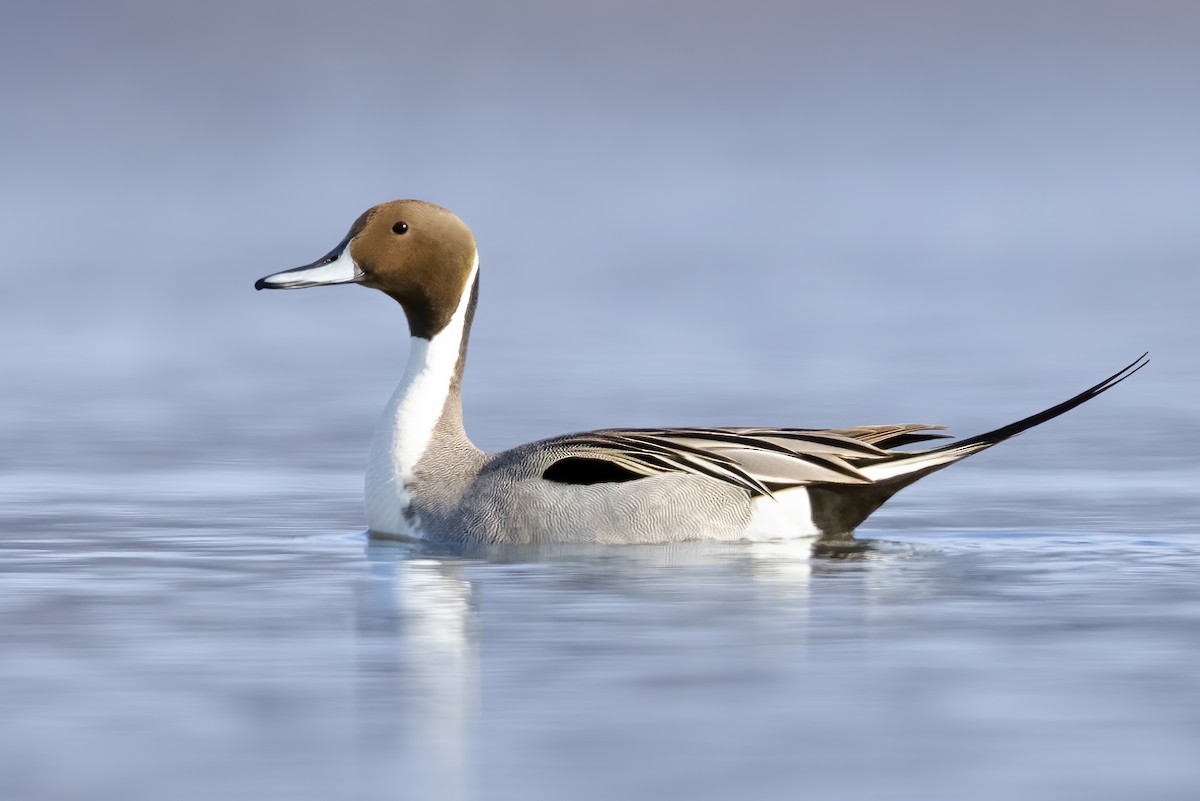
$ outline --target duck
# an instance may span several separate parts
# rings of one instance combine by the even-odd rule
[[[605,429],[558,436],[487,454],[473,444],[464,429],[461,390],[471,327],[479,296],[479,252],[468,225],[447,209],[428,202],[410,199],[381,203],[359,215],[338,245],[316,262],[258,279],[255,289],[289,289],[354,283],[381,292],[400,303],[411,338],[407,364],[397,389],[386,404],[371,443],[364,487],[368,531],[379,536],[467,544],[560,545],[581,544],[665,544],[696,540],[844,540],[888,499],[915,481],[1061,415],[1102,394],[1146,366],[1148,354],[1068,400],[995,430],[944,444],[943,426],[922,424],[867,425],[844,428],[689,427]]]

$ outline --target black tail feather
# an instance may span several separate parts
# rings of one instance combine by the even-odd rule
[[[978,446],[988,446],[996,444],[1061,415],[1100,395],[1133,375],[1149,363],[1148,351],[1124,368],[1088,389],[1065,401],[1035,414],[996,429],[931,450],[925,453],[936,453],[962,449],[968,450]]]
[[[814,523],[828,537],[846,537],[874,511],[898,491],[929,474],[1067,412],[1092,399],[1128,378],[1148,364],[1148,352],[1144,354],[1121,370],[1072,398],[1038,413],[991,431],[929,450],[897,454],[895,459],[875,464],[914,462],[914,469],[879,479],[869,485],[822,484],[809,487]],[[925,461],[930,457],[944,456],[931,465]]]

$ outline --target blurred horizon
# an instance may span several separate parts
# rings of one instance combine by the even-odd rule
[[[397,196],[422,197],[452,208],[472,226],[481,245],[483,290],[466,383],[468,420],[484,420],[476,438],[493,448],[567,427],[709,421],[687,408],[687,397],[727,397],[730,418],[805,425],[896,419],[989,426],[995,418],[944,403],[950,393],[1011,391],[1014,414],[1066,396],[1150,349],[1155,364],[1110,399],[1128,420],[1158,406],[1153,392],[1187,396],[1200,389],[1194,358],[1200,194],[1200,105],[1188,100],[1200,63],[1200,10],[1190,3],[811,3],[571,5],[532,1],[494,8],[462,3],[363,3],[52,3],[9,9],[1,37],[4,93],[15,121],[1,131],[6,189],[0,231],[7,246],[0,326],[10,342],[1,367],[17,384],[11,416],[36,415],[42,400],[140,388],[143,401],[168,416],[188,391],[235,410],[238,389],[277,369],[280,381],[342,383],[362,401],[356,412],[371,420],[401,369],[407,333],[395,307],[356,288],[266,296],[250,291],[254,278],[322,255],[366,206]],[[638,398],[662,395],[665,419],[642,420]],[[227,392],[213,399],[208,370],[221,372]],[[497,410],[523,407],[528,421]]]

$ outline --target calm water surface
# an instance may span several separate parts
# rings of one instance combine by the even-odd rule
[[[359,510],[361,464],[378,398],[343,390],[375,375],[375,364],[337,370],[231,352],[229,368],[182,370],[145,363],[128,383],[100,381],[85,394],[74,381],[44,381],[18,393],[3,431],[8,445],[0,497],[0,797],[7,799],[470,799],[652,798],[1191,799],[1200,788],[1200,532],[1186,439],[1141,457],[1096,441],[1095,430],[1127,414],[1132,437],[1161,444],[1170,438],[1120,403],[1104,401],[908,491],[871,521],[862,550],[811,555],[805,545],[774,544],[451,553],[365,537]],[[479,397],[483,436],[521,438],[546,424],[543,411]],[[1156,386],[1149,370],[1119,390],[1128,402]],[[998,401],[982,411],[995,423],[1026,410]],[[661,399],[645,398],[625,413],[657,415]],[[326,377],[306,400],[295,393],[314,371]],[[718,393],[709,416],[728,414]]]

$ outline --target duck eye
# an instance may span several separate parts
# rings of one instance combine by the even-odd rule
[[[392,230],[394,233],[399,235],[407,232],[409,227],[407,223],[403,221],[399,221],[392,226]]]

